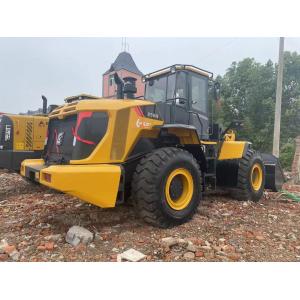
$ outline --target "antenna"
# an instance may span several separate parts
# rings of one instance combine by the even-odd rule
[[[123,51],[125,43],[124,42],[124,37],[122,37],[121,47],[121,51]]]
[[[127,43],[127,39],[126,37],[122,37],[121,47],[121,51],[126,51],[124,52],[128,51],[129,53],[129,43]]]

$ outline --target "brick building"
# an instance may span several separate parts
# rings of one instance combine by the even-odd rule
[[[137,90],[136,97],[143,96],[144,94],[144,85],[142,81],[142,73],[137,67],[130,53],[123,51],[118,56],[114,62],[108,70],[103,74],[102,89],[102,96],[106,98],[111,98],[116,97],[116,91],[117,87],[114,81],[114,77],[113,76],[116,71],[120,78],[133,77],[137,79],[136,84]]]

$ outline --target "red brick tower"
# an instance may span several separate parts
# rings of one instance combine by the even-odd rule
[[[111,66],[109,70],[108,70],[103,74],[102,89],[102,96],[106,98],[111,98],[116,97],[116,91],[117,87],[114,81],[113,75],[116,71],[120,78],[131,77],[136,78],[136,86],[137,90],[136,97],[143,96],[144,94],[144,85],[142,81],[142,73],[137,67],[130,53],[123,51],[118,56],[115,61]]]

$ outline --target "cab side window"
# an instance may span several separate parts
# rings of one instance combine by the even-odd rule
[[[177,76],[176,89],[176,98],[187,99],[186,84],[186,73],[182,72],[178,72]]]
[[[174,99],[175,97],[175,91],[176,79],[176,75],[174,74],[168,76],[167,94],[167,100]]]
[[[205,77],[200,75],[192,74],[191,73],[190,88],[190,96],[191,100],[192,108],[198,111],[200,111],[206,114],[207,114],[207,96],[208,98],[207,91],[208,79]]]

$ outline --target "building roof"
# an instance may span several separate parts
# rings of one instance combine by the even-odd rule
[[[130,53],[124,51],[120,53],[114,62],[111,66],[110,69],[105,72],[104,75],[109,73],[113,71],[118,71],[122,69],[124,69],[128,71],[142,76],[143,74],[137,67]]]

